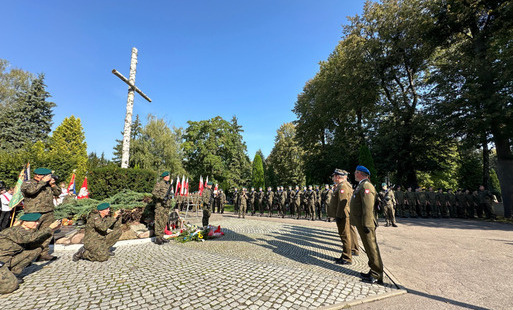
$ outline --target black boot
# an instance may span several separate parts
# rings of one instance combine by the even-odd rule
[[[85,252],[85,248],[83,245],[73,256],[72,261],[76,262],[77,261],[83,258],[83,256]]]

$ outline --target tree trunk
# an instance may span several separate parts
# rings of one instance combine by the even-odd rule
[[[487,136],[486,134],[483,134],[482,143],[482,150],[483,170],[483,178],[482,185],[487,189],[489,188],[489,184],[490,170],[489,165],[490,167],[490,160]]]
[[[130,133],[131,129],[132,121],[133,108],[134,98],[134,89],[131,87],[129,87],[127,101],[126,110],[126,114],[124,128],[123,144],[122,149],[122,153],[121,168],[128,168],[129,164]],[[137,49],[134,47],[132,50],[130,70],[129,80],[132,85],[135,85],[135,80],[137,60]]]
[[[500,184],[504,208],[504,214],[505,218],[512,218],[513,190],[513,156],[509,139],[502,134],[498,128],[499,124],[495,124],[492,128],[492,132],[494,137],[497,153],[498,162],[497,167],[497,172]]]

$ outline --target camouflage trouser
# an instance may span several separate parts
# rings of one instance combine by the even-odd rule
[[[107,234],[104,240],[96,240],[96,242],[89,244],[84,244],[85,251],[82,258],[92,261],[98,261],[100,262],[107,261],[110,257],[109,249],[117,242],[121,235],[121,222],[120,218],[114,225],[111,232]]]
[[[397,204],[396,207],[396,215],[399,217],[404,217],[405,215],[405,213],[404,204]]]
[[[387,203],[384,208],[384,215],[386,222],[387,225],[390,225],[395,224],[395,211],[393,205],[388,205]]]
[[[3,265],[0,269],[0,294],[7,294],[12,292],[16,290],[19,286],[18,281],[15,275],[11,272],[7,266],[8,265]]]
[[[211,215],[211,212],[209,208],[208,207],[204,207],[203,209],[203,213],[202,222],[203,227],[207,227],[209,224],[209,219]]]
[[[242,204],[239,206],[238,215],[240,219],[241,215],[244,219],[245,217],[245,216],[247,209],[246,211],[247,207],[246,204]]]
[[[311,217],[311,219],[315,219],[316,214],[315,209],[315,205],[313,204],[309,204],[307,205],[309,214],[307,215]]]
[[[37,230],[41,230],[50,226],[50,224],[54,222],[55,220],[54,216],[54,212],[50,212],[46,213],[43,213],[39,221],[40,223]],[[42,246],[43,250],[41,254],[48,254],[49,252],[49,245],[53,237],[53,232],[52,235],[42,243]]]
[[[169,218],[170,209],[162,206],[157,205],[155,208],[155,221],[154,219],[155,236],[158,237],[162,238],[164,234],[164,230]]]

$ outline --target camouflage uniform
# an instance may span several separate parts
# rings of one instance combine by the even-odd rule
[[[164,180],[160,180],[155,186],[152,192],[154,203],[155,201],[155,222],[154,220],[155,234],[156,238],[162,239],[164,233],[165,227],[167,224],[170,211],[169,200],[166,202],[164,202],[165,196],[169,188],[170,183]]]
[[[247,211],[247,204],[248,196],[245,189],[243,189],[238,196],[238,202],[239,208],[238,215],[239,219],[242,215],[242,218],[245,218],[245,215]]]
[[[453,193],[451,189],[450,188],[447,192],[446,197],[447,205],[449,209],[449,216],[454,218],[455,217],[457,216],[457,202],[455,194]]]
[[[0,266],[0,294],[10,293],[18,288],[18,281],[16,276],[22,273],[23,269],[27,266],[41,254],[43,245],[46,240],[52,236],[52,230],[48,227],[40,229],[25,229],[20,226],[16,226],[3,230],[0,234]]]
[[[258,192],[256,194],[256,200],[258,207],[259,212],[261,217],[264,213],[264,202],[263,204],[264,197],[264,193],[261,188],[260,188]]]
[[[265,197],[266,207],[269,212],[269,215],[267,216],[271,217],[272,215],[273,202],[274,194],[272,190],[270,189],[267,190]]]
[[[405,199],[405,194],[398,185],[397,190],[394,191],[394,192],[396,203],[396,208],[397,216],[400,217],[405,217],[406,212],[405,211],[405,203],[404,205]]]
[[[409,216],[413,218],[413,217],[417,217],[416,208],[416,196],[415,192],[411,191],[411,186],[405,194],[405,202],[407,205]]]
[[[396,227],[397,226],[395,220],[395,212],[394,207],[396,203],[395,197],[394,193],[392,189],[387,189],[389,190],[384,190],[380,191],[379,196],[384,213],[384,215],[386,222],[385,226],[388,227],[388,226],[392,226]]]
[[[110,249],[118,240],[121,235],[121,216],[119,217],[108,216],[102,217],[98,211],[92,211],[88,217],[85,229],[85,233],[83,241],[84,245],[84,251],[81,258],[93,261],[97,261],[101,262],[106,261],[111,257]]]
[[[483,210],[486,214],[486,218],[490,219],[491,218],[495,219],[495,215],[492,208],[492,202],[494,198],[490,191],[486,190],[485,190],[483,186],[478,192],[478,201],[479,205],[478,212],[478,217],[482,217]]]
[[[213,192],[210,188],[206,187],[203,191],[203,192],[201,196],[201,200],[203,208],[202,225],[205,227],[209,225],[209,219],[211,215],[212,209]]]
[[[24,213],[41,213],[41,217],[39,220],[38,231],[49,227],[52,222],[54,222],[54,206],[53,202],[54,196],[57,197],[61,194],[61,189],[56,185],[50,185],[49,182],[32,180],[27,181],[22,184],[21,188],[24,198]],[[53,237],[53,233],[42,243],[43,249],[41,255],[49,255],[49,245]]]
[[[323,213],[321,208],[322,206],[322,202],[321,191],[320,191],[318,186],[316,184],[315,188],[316,198],[315,204],[315,208],[317,216],[317,219],[322,220],[322,215]]]
[[[307,199],[307,208],[309,212],[309,215],[311,220],[315,220],[315,206],[317,199],[315,191],[311,189],[309,189],[306,195]]]
[[[256,193],[254,189],[250,189],[252,190],[247,194],[247,197],[248,209],[252,216],[253,215],[254,215],[256,211],[255,206],[255,201]]]
[[[286,213],[286,206],[287,192],[283,190],[283,187],[281,187],[281,194],[279,198],[280,205],[279,210],[282,217],[283,219]]]
[[[433,188],[430,187],[428,192],[426,194],[428,210],[427,210],[429,215],[432,217],[439,217],[439,214],[438,209],[436,203],[436,194],[433,189]]]
[[[455,196],[456,196],[457,206],[457,216],[460,218],[466,218],[467,202],[465,196],[465,194],[460,190],[458,190]]]
[[[427,199],[426,194],[424,190],[419,189],[418,193],[417,191],[416,193],[416,197],[419,207],[417,210],[418,214],[420,210],[420,213],[422,217],[427,217]]]
[[[239,194],[237,190],[238,189],[235,189],[233,195],[232,199],[234,208],[234,214],[238,214],[239,208],[238,201],[239,197],[238,199]]]
[[[322,211],[327,214],[327,220],[330,221],[330,216],[328,213],[328,209],[333,193],[333,192],[328,186],[327,190],[326,187],[321,193],[321,211]]]

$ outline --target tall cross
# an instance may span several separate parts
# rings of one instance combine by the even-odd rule
[[[128,168],[129,160],[130,136],[132,121],[133,108],[134,98],[134,91],[141,95],[145,99],[151,103],[151,99],[135,86],[135,80],[137,60],[137,50],[134,46],[132,49],[130,71],[129,75],[129,79],[126,78],[120,73],[117,70],[113,69],[112,72],[129,86],[128,93],[126,109],[126,113],[123,138],[122,153],[121,168]]]

